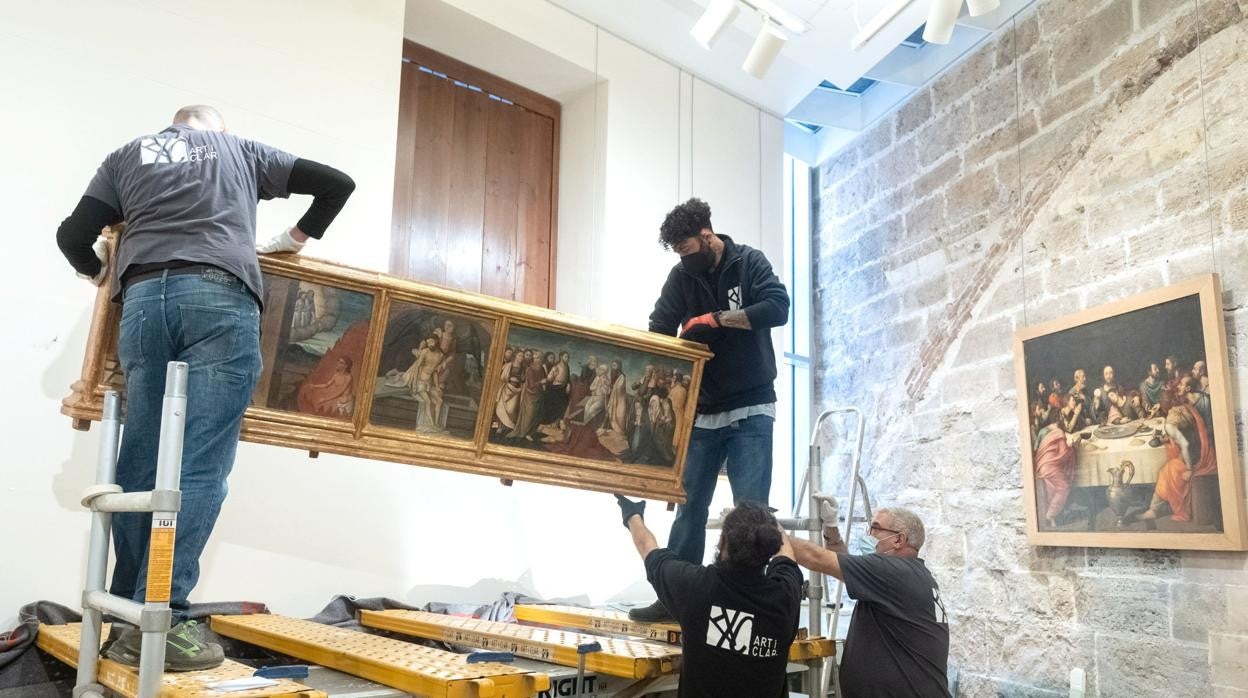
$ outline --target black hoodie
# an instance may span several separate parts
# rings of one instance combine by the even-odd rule
[[[719,266],[707,274],[693,275],[678,263],[671,270],[649,319],[649,331],[675,336],[680,327],[689,319],[709,312],[741,309],[745,311],[752,329],[720,328],[714,331],[708,346],[715,355],[705,366],[698,398],[697,413],[714,414],[742,407],[775,403],[774,383],[777,373],[770,329],[787,323],[790,302],[787,291],[762,252],[734,242],[726,235],[718,235],[725,245]]]

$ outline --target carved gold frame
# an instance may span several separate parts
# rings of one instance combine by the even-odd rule
[[[683,503],[682,475],[691,429],[679,435],[673,467],[613,463],[489,443],[489,428],[502,367],[503,347],[512,325],[558,333],[691,362],[691,381],[682,424],[693,425],[703,365],[712,356],[703,345],[649,332],[584,319],[529,305],[417,282],[300,255],[260,256],[261,268],[264,273],[370,294],[374,297],[358,403],[350,421],[255,406],[246,411],[240,440],[308,451],[313,458],[321,452],[418,465],[498,477],[506,484],[520,480]],[[471,441],[417,433],[369,423],[383,337],[392,302],[410,302],[493,322],[494,344],[486,366],[474,437]],[[115,345],[122,306],[110,301],[107,287],[97,292],[81,374],[62,403],[61,412],[72,419],[74,429],[85,430],[101,417],[104,391],[117,382]]]

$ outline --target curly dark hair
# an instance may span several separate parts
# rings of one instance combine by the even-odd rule
[[[753,501],[746,501],[738,504],[724,519],[722,536],[728,551],[726,563],[730,566],[745,569],[763,568],[779,550],[782,544],[782,538],[777,521],[769,508]]]
[[[702,200],[695,197],[675,207],[667,213],[660,229],[659,243],[667,250],[675,248],[688,238],[699,235],[702,229],[713,229],[711,222],[711,210],[708,204]]]

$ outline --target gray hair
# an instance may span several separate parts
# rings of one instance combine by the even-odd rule
[[[184,106],[176,112],[173,120],[173,124],[185,124],[203,130],[221,131],[225,129],[225,122],[219,111],[210,105],[200,104]]]
[[[905,535],[908,544],[916,550],[920,549],[925,541],[925,528],[923,523],[916,513],[908,509],[898,507],[896,508],[884,508],[877,511],[882,514],[886,513],[890,515],[892,523],[896,530]]]

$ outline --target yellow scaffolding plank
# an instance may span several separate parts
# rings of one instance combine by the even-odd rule
[[[596,631],[660,641],[675,645],[681,643],[681,629],[677,623],[641,623],[630,620],[626,613],[611,610],[595,609],[570,606],[517,604],[514,608],[514,615],[517,621],[560,627]]]
[[[603,649],[585,655],[587,670],[614,676],[636,679],[650,678],[679,671],[679,648],[633,640],[611,638],[597,635],[529,627],[522,625],[415,611],[391,610],[387,611],[360,611],[360,622],[367,626],[430,639],[500,651],[506,651],[518,656],[574,667],[579,666],[578,646],[598,642]]]
[[[212,682],[249,677],[255,672],[253,668],[227,659],[222,665],[210,670],[187,672],[165,673],[160,694],[161,698],[189,698],[228,695],[206,687]],[[40,625],[36,645],[55,658],[76,668],[78,659],[81,626],[77,623],[58,625]],[[138,670],[101,657],[97,670],[97,680],[107,688],[127,698],[136,698],[138,687]],[[260,689],[229,693],[230,698],[258,698],[276,696],[291,698],[325,698],[324,693],[287,679],[278,680],[278,685]],[[104,623],[101,635],[107,638],[109,626]]]
[[[514,615],[518,621],[558,627],[589,630],[663,641],[678,645],[681,638],[679,625],[663,623],[658,624],[640,623],[630,620],[627,613],[611,610],[555,605],[518,604],[514,608]],[[801,629],[790,650],[790,661],[800,662],[834,655],[834,643],[829,639],[821,637],[809,638],[805,629]]]
[[[549,676],[498,663],[468,663],[465,655],[417,645],[403,641],[297,619],[266,614],[240,616],[212,616],[212,629],[219,634],[429,698],[528,698],[549,687]]]

